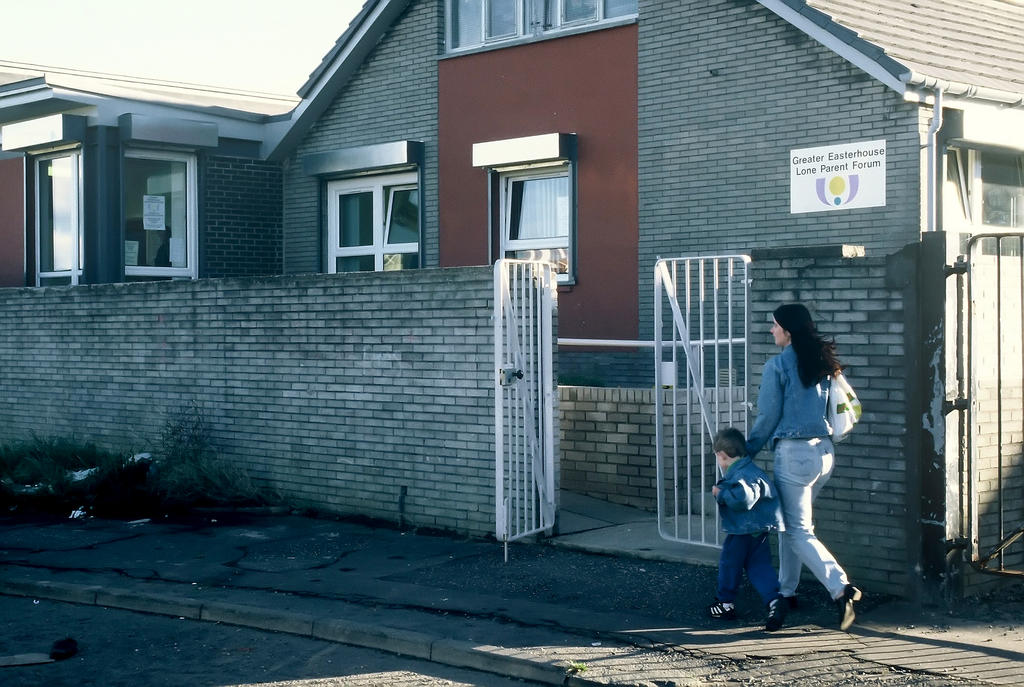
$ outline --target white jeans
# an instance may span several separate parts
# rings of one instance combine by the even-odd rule
[[[833,445],[828,438],[809,439],[779,439],[775,447],[774,476],[782,507],[785,529],[779,536],[779,571],[780,593],[784,596],[795,596],[804,564],[826,588],[833,599],[839,597],[848,583],[847,575],[833,556],[814,534],[812,504],[831,475],[834,466]]]

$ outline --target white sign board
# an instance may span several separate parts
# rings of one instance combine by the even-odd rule
[[[791,214],[886,206],[886,140],[882,140],[791,150],[790,155],[791,185],[790,192]]]
[[[143,195],[143,224],[144,230],[164,230],[166,222],[165,200],[164,196],[158,195]]]

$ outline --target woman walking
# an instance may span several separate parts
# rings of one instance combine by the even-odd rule
[[[855,619],[854,602],[861,599],[861,591],[850,584],[845,571],[814,533],[812,507],[814,501],[831,475],[834,465],[834,450],[831,438],[832,430],[826,419],[827,395],[832,375],[841,370],[833,341],[824,339],[818,332],[806,307],[801,304],[786,304],[776,308],[771,333],[782,352],[768,360],[764,368],[758,401],[758,415],[747,441],[747,453],[753,457],[766,445],[775,452],[774,477],[782,506],[785,529],[779,540],[779,597],[773,602],[767,630],[778,630],[782,625],[787,611],[795,602],[802,566],[806,565],[827,590],[836,603],[840,629],[846,632]]]

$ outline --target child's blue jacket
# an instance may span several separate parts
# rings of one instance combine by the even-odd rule
[[[770,477],[747,456],[739,459],[732,464],[724,477],[720,479],[716,485],[719,489],[716,499],[719,505],[722,530],[728,534],[753,534],[768,531],[780,531],[784,529],[780,505],[776,488]]]

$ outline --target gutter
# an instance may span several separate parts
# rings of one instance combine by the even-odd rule
[[[913,72],[911,72],[905,76],[905,82],[908,87],[936,92],[940,91],[949,96],[960,97],[968,99],[990,101],[1011,108],[1024,108],[1024,94],[940,79]]]

